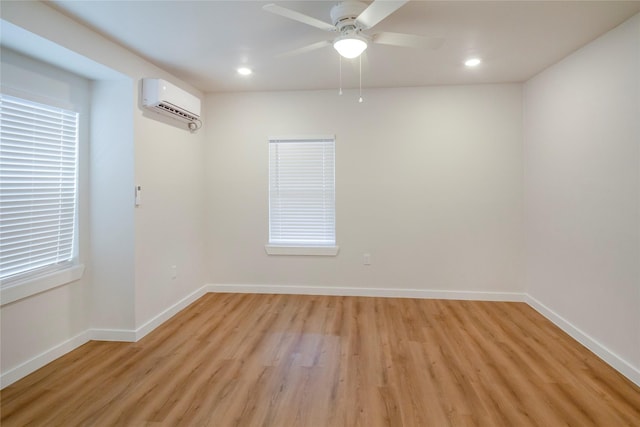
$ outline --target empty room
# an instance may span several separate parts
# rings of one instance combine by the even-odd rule
[[[320,427],[383,426],[640,426],[640,1],[125,1],[1,1],[0,16],[0,425],[4,426],[297,426]]]

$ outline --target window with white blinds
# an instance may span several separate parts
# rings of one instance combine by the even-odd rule
[[[335,139],[331,137],[319,138],[274,138],[269,140],[269,244],[283,246],[336,246],[335,227]]]
[[[61,268],[71,264],[75,255],[75,240],[77,201],[77,171],[78,113],[9,96],[0,93],[0,280],[10,280]]]

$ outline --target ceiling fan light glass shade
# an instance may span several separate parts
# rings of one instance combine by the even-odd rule
[[[361,37],[350,35],[352,36],[347,36],[336,39],[333,45],[336,50],[343,57],[350,59],[355,58],[362,54],[367,47],[367,43],[365,39]]]

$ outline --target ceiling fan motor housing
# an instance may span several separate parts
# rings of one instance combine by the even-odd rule
[[[332,22],[340,33],[349,32],[359,29],[356,24],[356,18],[367,8],[368,4],[358,1],[345,1],[334,5],[331,9],[330,14]]]

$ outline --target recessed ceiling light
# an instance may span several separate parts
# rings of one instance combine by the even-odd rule
[[[242,68],[238,68],[237,71],[240,75],[247,76],[251,74],[252,74],[252,70],[250,68],[244,67],[240,67]]]
[[[474,67],[478,66],[481,62],[482,61],[478,58],[471,58],[467,60],[466,60],[464,64],[468,67]]]

